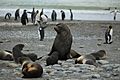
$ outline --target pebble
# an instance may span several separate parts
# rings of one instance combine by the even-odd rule
[[[65,62],[70,63],[74,64],[76,62],[72,59],[65,60],[67,61]]]
[[[18,77],[16,77],[16,80],[24,80],[22,78]]]
[[[106,78],[112,77],[111,76],[111,74],[109,73],[102,73],[101,75]]]
[[[92,78],[100,78],[100,75],[98,74],[92,74]]]
[[[104,64],[108,64],[109,62],[105,60],[97,60],[97,63],[104,65]]]
[[[118,48],[118,51],[120,51],[120,48]]]
[[[107,61],[105,60],[101,60],[97,61],[101,63],[102,64],[98,67],[96,67],[92,65],[84,64],[76,64],[72,63],[75,61],[71,59],[69,59],[65,61],[60,61],[59,59],[58,64],[53,65],[45,66],[45,64],[42,64],[43,68],[43,74],[41,80],[108,80],[108,78],[112,77],[113,80],[117,78],[119,78],[120,68],[120,64],[111,64]],[[14,70],[13,68],[13,72],[12,74],[17,77],[16,78],[15,80],[22,80],[21,75],[22,77],[21,71],[21,67],[20,66],[16,67]],[[4,76],[2,75],[6,74],[6,77],[10,72],[12,72],[7,69],[0,69],[0,76]],[[39,79],[40,78],[36,79],[39,80]],[[33,80],[35,80],[34,78]]]

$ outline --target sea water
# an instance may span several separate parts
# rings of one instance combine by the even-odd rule
[[[8,12],[12,13],[12,17],[14,17],[14,16],[16,9],[20,8],[20,17],[22,14],[24,9],[26,9],[28,11],[32,11],[32,8],[35,7],[35,11],[37,10],[41,11],[42,6],[48,6],[44,8],[44,14],[46,14],[50,19],[51,17],[52,10],[55,10],[57,13],[57,19],[61,19],[61,12],[59,11],[63,10],[65,13],[66,17],[65,19],[69,20],[70,18],[70,13],[69,8],[71,8],[73,13],[73,19],[76,20],[105,20],[109,21],[108,20],[112,21],[113,19],[114,14],[113,13],[109,13],[113,10],[114,10],[114,7],[120,8],[120,0],[87,0],[89,1],[85,0],[0,0],[0,16],[6,16],[4,15]],[[81,9],[78,8],[82,6],[83,8],[83,6],[85,7],[87,6],[88,8],[92,7],[96,8],[95,10],[91,10],[86,8],[81,10]],[[97,10],[97,7],[103,7],[105,8],[112,7],[112,10],[105,10],[101,9]],[[120,13],[117,13],[116,20],[119,21],[120,21]],[[58,6],[62,6],[62,8],[58,8]],[[76,6],[77,6],[77,9],[73,8]],[[30,17],[30,14],[28,14],[28,17]]]
[[[108,10],[72,10],[73,14],[73,19],[76,20],[103,20],[112,21],[113,19],[114,14],[109,12],[112,12]],[[57,14],[57,19],[61,19],[61,12],[59,11],[63,10],[65,12],[66,16],[65,20],[66,19],[69,20],[70,18],[70,11],[66,9],[44,9],[44,14],[46,14],[50,19],[51,17],[52,10],[55,10]],[[3,16],[8,12],[12,13],[12,17],[14,17],[14,14],[16,9],[0,9],[0,16]],[[116,20],[119,21],[120,21],[120,13],[118,13],[116,17]],[[20,17],[22,14],[24,9],[20,9]],[[24,8],[28,11],[31,12],[32,10],[33,9],[28,9]],[[41,9],[34,9],[37,10],[41,11]],[[28,17],[30,17],[30,15],[28,12]]]

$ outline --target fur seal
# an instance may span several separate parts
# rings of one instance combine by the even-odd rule
[[[60,60],[66,60],[68,55],[70,52],[71,47],[72,43],[72,35],[68,26],[68,25],[61,23],[60,23],[55,26],[57,27],[54,27],[54,28],[57,33],[56,37],[53,44],[52,48],[49,54],[48,53],[49,57],[54,51],[57,51],[59,53],[58,58]]]
[[[13,56],[11,51],[5,50],[0,50],[0,59],[2,60],[6,60],[13,61]]]
[[[75,51],[76,50],[71,49],[69,54],[68,57],[69,58],[77,58],[81,56],[80,54]]]
[[[33,53],[28,53],[30,54],[23,54],[27,57],[29,57],[34,63],[37,59],[38,61],[38,56],[37,55]]]
[[[23,54],[22,52],[24,45],[25,44],[18,44],[14,46],[12,51],[13,55],[13,57],[16,63],[18,63],[18,58],[20,57],[24,57],[22,56],[26,57],[29,57],[32,61],[36,61],[38,59],[36,54],[32,53],[27,54]]]
[[[75,60],[75,64],[79,63],[80,64],[87,64],[97,66],[95,57],[89,54],[85,55],[83,55],[78,58]]]
[[[99,51],[92,53],[89,54],[93,55],[96,59],[97,60],[105,59],[107,56],[106,55],[106,51],[104,50],[99,50]]]
[[[22,66],[22,70],[23,78],[36,78],[41,77],[43,73],[43,69],[41,65],[35,62],[32,62],[30,58],[28,57],[20,57],[18,60],[19,62]]]
[[[46,62],[47,66],[57,64],[58,62],[58,57],[59,53],[55,51],[55,52],[52,53],[46,60]]]
[[[15,62],[18,63],[18,58],[24,56],[24,55],[21,51],[23,50],[24,44],[18,44],[14,46],[12,50],[13,55],[14,59]]]

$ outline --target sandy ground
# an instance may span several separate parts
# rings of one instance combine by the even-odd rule
[[[39,56],[41,56],[49,53],[53,43],[54,39],[56,35],[56,33],[53,28],[57,23],[62,22],[68,24],[70,29],[73,36],[73,38],[72,49],[76,50],[78,53],[83,54],[87,54],[102,49],[106,50],[108,58],[106,59],[111,63],[116,63],[120,64],[120,22],[116,21],[68,21],[70,20],[62,21],[57,21],[53,22],[49,21],[48,23],[48,27],[45,30],[45,37],[44,41],[39,41],[38,32],[38,28],[37,26],[33,26],[30,22],[26,25],[28,26],[22,26],[20,22],[21,21],[8,20],[4,20],[1,16],[0,21],[0,49],[11,50],[12,50],[13,46],[14,46],[19,43],[21,43],[25,44],[25,46],[23,52],[26,53],[35,53]],[[111,44],[103,44],[105,40],[104,41],[104,37],[105,29],[110,25],[114,26],[113,27],[114,32],[113,33],[113,43]],[[0,67],[3,68],[2,66],[0,63]],[[0,61],[1,64],[3,62],[1,61]],[[0,77],[2,78],[1,75]]]

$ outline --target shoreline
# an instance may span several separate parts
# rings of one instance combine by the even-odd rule
[[[73,19],[76,20],[101,20],[106,21],[104,20],[109,21],[107,20],[113,21],[113,18],[114,14],[109,12],[113,11],[111,10],[73,10],[75,9],[72,10],[73,14]],[[69,9],[54,9],[56,11],[57,15],[57,19],[61,19],[61,15],[60,11],[62,10],[65,11],[66,18],[64,19],[70,19],[70,13]],[[9,12],[13,15],[11,16],[14,17],[14,14],[16,9],[6,9],[2,8],[4,9],[0,9],[0,14],[1,12],[0,16],[5,16],[6,13]],[[45,14],[49,17],[47,18],[51,18],[51,14],[53,9],[48,9],[44,9],[44,14]],[[117,13],[116,20],[116,21],[120,21],[120,13]],[[25,8],[21,8],[20,11],[20,17],[22,15],[23,11]],[[37,10],[41,11],[41,9],[37,8],[39,9],[35,8],[35,12]],[[32,11],[32,7],[31,9],[25,9],[28,11]],[[29,13],[28,15],[29,19],[31,15]]]

